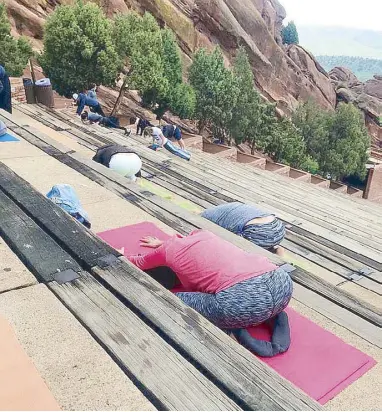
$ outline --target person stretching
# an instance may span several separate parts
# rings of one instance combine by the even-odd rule
[[[154,127],[148,119],[142,118],[141,118],[134,117],[130,118],[130,124],[131,126],[134,125],[136,126],[136,134],[142,136],[146,127]]]
[[[86,106],[87,106],[95,113],[99,114],[104,117],[105,117],[105,115],[100,104],[97,99],[92,98],[87,96],[83,91],[82,93],[78,94],[73,94],[73,96],[74,104],[78,106],[76,114],[80,117],[85,107]]]
[[[170,125],[166,125],[162,127],[162,129],[163,135],[167,138],[171,140],[174,139],[178,142],[179,145],[182,150],[185,150],[185,144],[183,139],[182,138],[182,134],[181,130],[178,126]]]
[[[111,169],[125,177],[132,182],[136,182],[137,177],[141,177],[142,162],[140,158],[136,153],[136,152],[124,146],[112,144],[99,148],[92,160],[105,166]]]
[[[214,223],[248,240],[257,245],[281,256],[285,251],[280,245],[285,236],[285,226],[275,215],[261,210],[253,206],[244,204],[237,202],[233,202],[206,209],[201,216]]]
[[[179,148],[175,147],[169,139],[165,137],[162,131],[159,127],[147,127],[144,132],[144,136],[152,136],[153,140],[153,144],[149,146],[152,150],[157,150],[163,147],[170,152],[175,155],[179,157],[188,161],[190,160],[191,156],[188,152]]]
[[[177,235],[165,241],[150,237],[141,238],[142,246],[155,249],[145,255],[138,255],[129,257],[130,262],[143,271],[161,267],[168,267],[175,273],[183,286],[189,292],[177,292],[176,296],[221,329],[234,334],[241,343],[262,356],[273,356],[277,353],[285,352],[289,348],[290,338],[287,315],[283,312],[292,297],[293,288],[292,281],[288,273],[272,263],[265,257],[252,253],[248,253],[215,235],[205,230],[195,230],[187,238]],[[245,329],[268,321],[274,321],[274,328],[272,342],[263,342],[251,337]]]
[[[102,126],[109,128],[113,128],[123,130],[127,136],[131,134],[131,130],[127,128],[119,126],[119,120],[117,117],[109,116],[101,116],[100,114],[94,113],[89,113],[85,110],[81,115],[81,119],[84,123],[89,122],[92,124],[97,123]]]

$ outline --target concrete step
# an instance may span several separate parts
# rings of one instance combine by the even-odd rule
[[[250,165],[261,169],[265,169],[266,163],[266,159],[261,157],[245,153],[239,152],[238,150],[237,155],[237,162],[240,163]]]
[[[311,183],[320,187],[322,187],[329,188],[330,184],[330,181],[320,176],[316,175],[312,175],[311,178]]]
[[[203,150],[203,138],[201,135],[193,134],[186,132],[182,131],[182,137],[184,141],[186,148],[192,148],[200,150]]]
[[[363,198],[363,191],[359,189],[349,186],[347,188],[347,194],[353,197],[359,198]]]
[[[283,164],[267,161],[265,166],[265,170],[271,171],[278,174],[286,176],[289,176],[290,170],[290,166],[285,165]]]
[[[331,189],[341,193],[347,193],[349,187],[339,182],[337,182],[331,181],[329,187]]]
[[[211,143],[204,141],[203,142],[203,151],[207,153],[213,154],[218,157],[236,161],[237,155],[237,149],[229,146]]]
[[[294,179],[297,180],[306,182],[311,183],[311,174],[307,172],[300,170],[292,168],[291,168],[289,173],[289,177]]]

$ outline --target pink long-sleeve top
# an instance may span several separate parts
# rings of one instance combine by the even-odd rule
[[[129,258],[132,263],[142,270],[147,270],[162,266],[167,266],[175,272],[183,286],[188,290],[214,294],[226,289],[238,283],[274,270],[278,267],[271,263],[267,258],[254,254],[248,253],[213,234],[207,231],[198,230],[185,237],[175,236],[163,243],[163,245],[143,256],[133,256]]]

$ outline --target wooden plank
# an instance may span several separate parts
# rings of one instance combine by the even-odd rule
[[[292,252],[309,260],[314,263],[335,273],[347,280],[378,295],[382,296],[382,285],[378,283],[367,277],[364,277],[359,274],[341,266],[325,257],[312,252],[297,244],[294,244],[286,240],[283,243],[283,247]],[[381,302],[382,305],[382,299]]]
[[[62,285],[52,282],[48,286],[89,331],[133,381],[155,405],[160,410],[240,410],[240,407],[199,371],[180,354],[160,337],[144,322],[90,275],[87,274],[79,280]]]
[[[111,181],[116,182],[132,195],[132,199],[139,208],[142,203],[140,199],[147,200],[158,207],[163,211],[169,211],[169,215],[176,216],[180,220],[186,222],[184,231],[179,233],[187,234],[192,229],[192,225],[197,228],[203,228],[213,232],[245,250],[261,254],[267,256],[270,260],[279,265],[286,263],[276,256],[233,234],[204,219],[199,216],[194,216],[180,208],[172,205],[160,198],[152,194],[138,189],[133,185],[126,185],[124,178],[88,159],[84,159],[76,153],[68,155],[62,155],[59,160],[68,165],[83,173],[86,164],[87,176],[94,179],[99,173],[104,176],[108,176]],[[326,297],[339,305],[344,307],[361,317],[378,326],[382,326],[382,313],[377,309],[368,303],[355,298],[350,294],[337,288],[313,274],[298,268],[292,274],[292,278],[297,282],[305,286]],[[101,184],[105,182],[105,178],[101,180],[96,181]],[[160,219],[159,215],[154,215]]]
[[[0,234],[7,244],[31,272],[36,276],[39,281],[46,282],[52,281],[56,275],[66,270],[72,270],[77,273],[81,271],[80,267],[74,259],[68,254],[52,239],[29,217],[10,199],[0,190]]]
[[[44,196],[36,191],[30,184],[16,174],[4,164],[0,162],[0,189],[16,203],[24,212],[30,216],[62,247],[66,250],[75,251],[72,255],[85,267],[91,267],[100,264],[99,260],[109,255],[120,256],[118,252],[102,241],[90,231],[86,230],[84,226]],[[56,222],[61,222],[60,226]],[[70,244],[70,248],[66,247]]]
[[[316,234],[310,232],[301,227],[290,225],[289,230],[295,233],[305,237],[321,244],[329,248],[334,250],[339,253],[349,257],[369,267],[373,268],[378,272],[382,271],[382,263],[361,254],[355,252],[343,246],[323,237]]]
[[[245,168],[247,169],[246,176],[249,171],[251,176],[256,176],[262,180],[265,176],[268,180],[272,180],[276,184],[274,186],[284,184],[281,178],[275,179],[275,176],[269,173],[265,174],[265,172],[254,169]],[[303,195],[302,200],[305,199],[310,192],[318,193],[317,188],[308,192],[307,191],[307,186],[298,185],[293,181],[288,181],[288,185],[294,190],[298,189]],[[214,159],[215,161],[214,165],[217,165],[217,161],[213,156],[209,156],[205,154],[201,155],[196,152],[193,155],[193,163],[197,162],[200,158],[202,163],[207,163],[208,161],[212,164]],[[45,109],[58,118],[63,119],[71,124],[75,124],[73,118],[62,113],[49,109]],[[233,164],[226,162],[224,168],[231,170],[239,170],[244,173],[244,167],[240,164],[240,168]],[[325,198],[332,198],[331,201],[335,200],[336,197],[334,193],[325,191]],[[370,209],[365,202],[360,202],[356,205],[363,209],[368,210]],[[139,142],[146,144],[140,137],[132,135],[131,138]],[[341,200],[345,200],[349,204],[354,203],[356,199],[348,199],[341,196]],[[112,133],[116,138],[120,138],[117,133]],[[267,191],[272,190],[273,186],[267,187]],[[369,212],[365,217],[369,217],[371,212]],[[319,202],[322,196],[316,199]],[[83,126],[84,131],[87,126]],[[91,132],[96,132],[93,128]],[[354,211],[349,209],[349,213]]]
[[[174,295],[163,288],[147,274],[143,273],[123,258],[119,264],[106,269],[94,268],[92,272],[109,285],[115,293],[144,318],[161,330],[165,337],[169,341],[182,352],[186,353],[197,366],[229,394],[233,394],[243,402],[244,410],[276,410],[315,409],[319,406],[291,384],[285,380],[250,353],[192,309],[188,308]]]
[[[288,234],[288,241],[292,242],[296,245],[302,246],[305,250],[310,251],[324,259],[323,261],[327,261],[329,260],[333,263],[346,269],[348,274],[354,274],[358,273],[368,279],[378,284],[377,287],[382,284],[382,273],[375,270],[350,257],[343,254],[309,238],[300,235],[291,231],[287,230]]]

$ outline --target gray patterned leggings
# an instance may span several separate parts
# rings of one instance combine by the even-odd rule
[[[211,294],[196,292],[181,292],[176,294],[184,303],[198,312],[220,328],[225,329],[245,328],[260,324],[274,317],[285,309],[292,297],[293,287],[292,281],[288,273],[281,269],[280,269],[246,280],[216,294]]]

